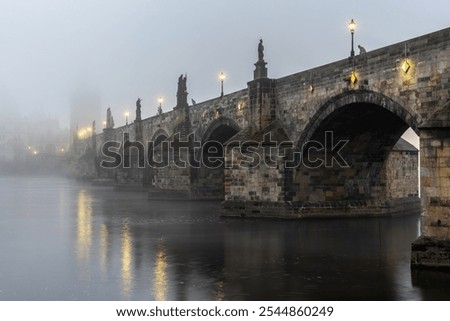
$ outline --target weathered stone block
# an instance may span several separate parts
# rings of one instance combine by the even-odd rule
[[[422,236],[414,242],[411,247],[411,264],[412,268],[441,269],[450,270],[450,240],[444,240],[433,237]]]

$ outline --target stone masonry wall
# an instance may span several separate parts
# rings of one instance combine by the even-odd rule
[[[268,157],[269,154],[267,150],[264,151],[264,147],[252,149],[252,155],[245,152],[239,152],[229,149],[226,158],[225,193],[225,201],[232,201],[238,200],[245,201],[259,201],[284,202],[285,196],[284,176],[285,172],[283,158],[279,156],[276,160],[276,165],[270,167],[265,165],[262,159],[261,164],[253,166],[248,163],[249,159],[253,158],[256,153],[259,155],[267,155],[266,162],[271,161]],[[246,163],[246,165],[241,164]]]
[[[450,127],[443,129],[425,129],[421,130],[421,180],[423,205],[425,210],[422,217],[422,232],[424,236],[433,236],[442,239],[450,239]]]
[[[221,117],[233,120],[241,129],[247,127],[249,123],[245,116],[244,111],[246,110],[248,103],[247,104],[248,96],[247,89],[246,89],[225,95],[221,98],[212,99],[205,102],[199,103],[189,108],[189,115],[192,126],[192,132],[195,133],[197,139],[201,140],[211,124],[217,119]]]
[[[389,155],[387,159],[381,175],[386,177],[386,199],[392,199],[410,197],[418,197],[418,152],[410,151],[393,150]]]

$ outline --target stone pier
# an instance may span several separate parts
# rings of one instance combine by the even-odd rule
[[[420,159],[421,163],[421,187],[423,212],[421,219],[421,237],[412,244],[412,249],[411,264],[413,268],[437,268],[450,270],[450,104],[447,104],[444,108],[433,114],[430,120],[423,124],[420,128],[421,155]]]

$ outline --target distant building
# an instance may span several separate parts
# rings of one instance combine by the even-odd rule
[[[29,124],[23,120],[18,120],[4,119],[0,121],[0,163],[11,162],[19,161],[24,158],[26,148],[28,143],[29,136]]]
[[[33,167],[36,159],[40,162],[48,162],[42,159],[57,158],[65,155],[69,148],[69,133],[67,129],[61,129],[58,121],[54,119],[29,119],[25,118],[11,119],[0,120],[0,172],[10,172],[21,171],[29,167]]]
[[[61,129],[59,122],[55,119],[35,120],[29,121],[30,134],[28,140],[28,146],[35,150],[41,154],[54,155],[58,155],[65,152],[69,147],[69,134],[67,129]]]

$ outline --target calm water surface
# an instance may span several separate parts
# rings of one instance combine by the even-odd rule
[[[431,272],[411,273],[409,266],[410,244],[419,235],[418,216],[399,218],[283,221],[224,219],[218,217],[219,204],[215,202],[175,202],[149,201],[145,194],[115,192],[108,188],[96,187],[62,178],[34,177],[0,177],[0,299],[6,300],[395,300],[450,299],[450,274]]]

